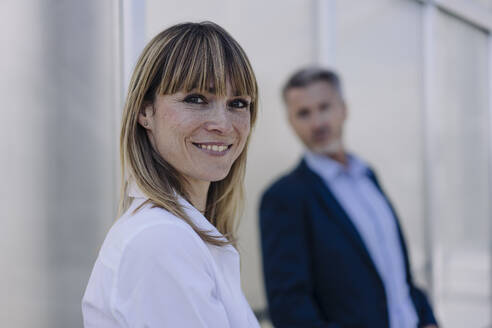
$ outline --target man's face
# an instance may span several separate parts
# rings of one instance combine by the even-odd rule
[[[346,117],[346,107],[341,97],[332,85],[325,81],[316,81],[304,87],[289,88],[285,95],[289,121],[296,133],[309,150],[320,154],[327,155],[336,154],[342,150],[342,137],[343,127]]]

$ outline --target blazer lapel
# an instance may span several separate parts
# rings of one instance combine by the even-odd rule
[[[310,169],[309,169],[304,160],[302,160],[298,168],[299,172],[303,174],[307,179],[308,183],[313,186],[313,191],[320,201],[326,206],[327,210],[331,213],[330,217],[338,223],[346,234],[348,238],[359,251],[362,258],[374,271],[379,276],[377,270],[360,235],[348,215],[340,204],[336,199],[330,189],[319,176]]]

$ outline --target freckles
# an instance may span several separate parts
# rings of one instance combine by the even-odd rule
[[[250,123],[251,117],[250,119],[250,114],[249,112],[247,113],[241,113],[241,115],[235,116],[233,119],[233,123],[239,130],[247,135],[249,134],[250,128]]]
[[[192,119],[190,115],[186,115],[186,111],[182,109],[170,109],[163,111],[161,118],[166,126],[172,128],[177,128],[186,126],[192,123]]]

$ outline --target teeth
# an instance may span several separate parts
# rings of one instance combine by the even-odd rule
[[[228,147],[229,146],[219,145],[209,145],[199,144],[199,147],[203,149],[209,150],[217,152],[221,152],[225,151]]]

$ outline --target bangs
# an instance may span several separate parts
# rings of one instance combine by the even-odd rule
[[[255,101],[257,94],[256,80],[248,59],[240,46],[226,31],[215,25],[205,23],[197,25],[193,25],[185,32],[169,41],[166,46],[171,48],[164,52],[168,55],[163,59],[165,63],[157,93],[162,95],[176,93],[181,91],[188,92],[194,90],[216,94],[225,97],[227,93],[227,83],[231,86],[233,95],[248,95]]]

